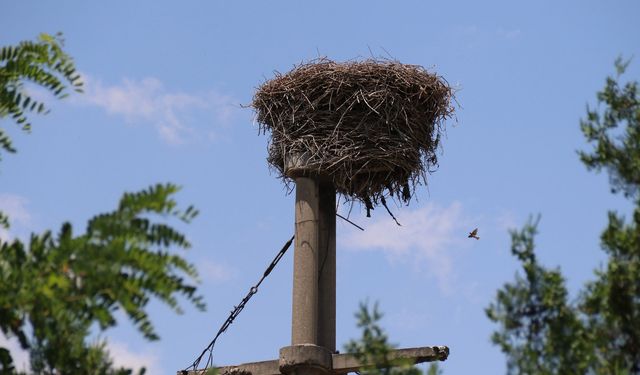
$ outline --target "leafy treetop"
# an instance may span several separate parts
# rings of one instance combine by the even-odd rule
[[[46,89],[55,97],[59,99],[67,96],[67,85],[71,86],[77,93],[82,91],[82,82],[71,57],[62,50],[63,43],[62,34],[58,33],[54,36],[44,33],[39,36],[37,41],[23,41],[15,46],[5,46],[0,49],[0,118],[11,117],[25,131],[30,131],[31,125],[27,117],[27,112],[47,113],[45,105],[32,97],[25,89],[24,83],[28,81]],[[12,144],[11,139],[5,131],[0,128],[0,150],[12,153],[16,151]]]

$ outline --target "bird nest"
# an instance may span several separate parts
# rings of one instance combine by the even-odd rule
[[[318,175],[331,179],[338,193],[350,199],[361,201],[367,209],[367,217],[375,205],[382,203],[386,208],[385,197],[394,197],[407,204],[414,195],[417,185],[427,182],[425,177],[437,167],[437,151],[445,120],[452,116],[454,109],[452,104],[453,90],[443,78],[429,72],[421,66],[402,64],[396,61],[372,60],[338,63],[325,58],[299,65],[287,74],[279,74],[259,86],[252,102],[261,133],[272,132],[267,161],[287,183],[297,176]]]

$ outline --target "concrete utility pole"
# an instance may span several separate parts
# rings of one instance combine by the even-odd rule
[[[335,249],[335,190],[330,182],[323,181],[317,176],[296,176],[295,233],[292,322],[292,345],[280,349],[280,370],[283,374],[298,375],[319,375],[329,373],[332,368],[332,355],[335,351]]]
[[[217,368],[220,375],[338,375],[357,371],[368,364],[359,363],[351,354],[337,354],[336,348],[336,191],[330,180],[305,171],[304,166],[291,164],[287,174],[296,181],[294,264],[292,314],[292,337],[291,346],[281,348],[279,359]],[[395,350],[390,353],[391,361],[404,364],[446,360],[450,350],[444,346],[436,346]],[[189,371],[189,375],[204,375],[205,371]]]
[[[292,345],[309,344],[321,346],[332,352],[335,351],[335,305],[336,251],[335,190],[330,182],[310,177],[298,177],[296,181],[294,270],[293,287],[292,326]]]

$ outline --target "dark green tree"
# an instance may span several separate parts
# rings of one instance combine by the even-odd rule
[[[25,131],[29,132],[32,128],[27,116],[27,112],[47,113],[44,103],[34,100],[24,86],[25,82],[30,82],[45,89],[56,98],[65,98],[69,86],[80,93],[82,86],[80,75],[76,71],[73,59],[63,51],[62,47],[64,43],[60,32],[54,36],[44,33],[39,36],[37,41],[23,41],[15,46],[5,46],[0,49],[0,119],[10,117]],[[16,151],[8,134],[0,127],[0,151],[12,152]]]
[[[534,246],[537,222],[528,222],[521,231],[512,231],[512,252],[521,263],[525,276],[516,275],[516,282],[506,284],[498,293],[495,301],[486,310],[488,317],[500,325],[491,338],[507,356],[508,374],[640,374],[640,145],[640,95],[637,81],[620,84],[620,79],[628,64],[619,58],[616,62],[617,75],[606,79],[605,88],[597,94],[598,107],[587,107],[587,117],[581,121],[581,129],[587,140],[594,148],[590,151],[579,151],[580,158],[588,169],[598,171],[604,170],[609,173],[612,193],[621,193],[633,203],[634,211],[630,220],[614,211],[608,212],[608,224],[601,236],[601,246],[608,257],[606,265],[596,270],[594,280],[587,283],[574,301],[569,301],[564,279],[559,269],[549,270],[536,261]]]
[[[423,371],[409,363],[402,363],[391,359],[389,355],[394,346],[388,342],[388,338],[386,334],[379,324],[382,315],[379,311],[377,303],[371,310],[366,302],[360,304],[359,310],[356,314],[357,322],[357,327],[362,329],[362,334],[360,339],[356,340],[352,339],[344,346],[344,350],[349,353],[353,354],[360,363],[371,364],[360,371],[360,375],[421,375]],[[428,371],[427,375],[440,375],[441,373],[437,363],[432,363]]]
[[[60,99],[66,97],[69,85],[76,91],[81,92],[83,84],[72,60],[62,49],[63,43],[62,35],[59,33],[54,36],[44,33],[39,36],[37,41],[24,41],[15,46],[5,46],[0,49],[0,120],[11,118],[24,132],[30,132],[32,126],[27,117],[27,112],[46,113],[47,109],[43,103],[33,99],[25,88],[25,83],[29,82],[45,89],[55,97]],[[16,153],[10,135],[0,126],[0,160],[3,152]],[[9,228],[9,218],[0,210],[0,228]]]
[[[178,297],[182,296],[202,310],[205,306],[188,279],[197,280],[196,270],[181,257],[174,254],[172,250],[191,247],[185,236],[168,224],[151,220],[156,216],[188,222],[198,213],[191,207],[183,211],[179,210],[173,197],[178,188],[170,184],[155,186],[141,192],[124,194],[116,210],[96,216],[90,220],[84,233],[75,234],[70,223],[63,224],[57,235],[48,231],[40,235],[33,234],[27,245],[18,240],[0,243],[0,328],[5,335],[17,337],[24,349],[30,350],[33,372],[40,374],[71,374],[84,373],[93,362],[104,363],[106,357],[98,353],[102,345],[91,345],[88,341],[92,325],[96,323],[103,330],[116,324],[115,311],[123,311],[146,338],[152,340],[159,339],[145,307],[153,296],[181,314]],[[8,358],[8,351],[0,349],[0,358]],[[5,360],[5,367],[10,367],[10,362]]]
[[[609,365],[629,370],[631,374],[640,374],[640,168],[640,92],[637,80],[620,85],[619,80],[629,63],[619,58],[616,62],[617,76],[608,78],[604,90],[598,93],[598,104],[604,106],[604,110],[588,108],[587,117],[581,123],[581,128],[587,139],[594,146],[591,152],[580,151],[581,159],[589,169],[598,171],[605,170],[610,176],[612,192],[620,192],[634,203],[633,216],[627,221],[623,215],[613,211],[608,212],[608,224],[601,236],[601,246],[608,257],[607,266],[596,271],[596,279],[587,285],[580,305],[588,318],[588,323],[597,341],[597,360],[604,366]]]
[[[17,338],[20,344],[30,355],[32,374],[70,374],[122,375],[131,374],[133,370],[114,367],[104,341],[89,341],[95,327],[104,330],[117,324],[114,313],[121,310],[148,340],[159,339],[147,311],[147,305],[153,297],[181,314],[180,297],[202,310],[205,306],[196,291],[197,275],[195,268],[174,252],[189,248],[190,244],[184,235],[172,226],[176,223],[189,223],[198,213],[191,205],[184,210],[179,209],[173,195],[180,189],[172,184],[159,184],[139,192],[124,194],[114,211],[95,216],[88,223],[84,232],[75,233],[70,223],[64,223],[56,234],[48,230],[41,234],[32,234],[29,240],[0,241],[0,329],[5,336]],[[27,81],[46,89],[57,98],[63,98],[69,86],[80,92],[82,84],[71,59],[62,49],[62,37],[42,34],[36,43],[28,41],[0,49],[0,119],[9,118],[28,132],[31,126],[26,116],[28,112],[46,113],[45,105],[32,99],[24,86]],[[9,351],[0,346],[0,374],[18,374]],[[0,151],[16,152],[9,137],[0,127]],[[0,211],[0,226],[9,228],[9,218]]]
[[[517,274],[515,282],[506,284],[497,294],[496,301],[490,305],[486,311],[489,318],[500,325],[501,329],[493,333],[492,342],[500,347],[507,356],[507,374],[584,374],[589,367],[591,347],[587,332],[574,305],[570,304],[564,278],[558,269],[548,269],[541,265],[536,258],[534,238],[537,233],[539,218],[535,220],[530,219],[521,231],[511,231],[512,246],[510,251],[521,263],[523,274]]]

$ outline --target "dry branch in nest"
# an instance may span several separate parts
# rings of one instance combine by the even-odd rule
[[[298,66],[286,74],[276,73],[276,77],[264,83],[257,89],[251,106],[256,110],[261,132],[271,132],[268,161],[286,182],[297,176],[317,174],[332,179],[338,193],[348,198],[361,201],[367,209],[367,217],[375,204],[385,204],[384,196],[393,197],[407,204],[414,194],[416,186],[426,182],[426,175],[437,168],[437,150],[445,120],[451,117],[454,109],[452,105],[453,91],[444,79],[417,65],[408,65],[393,61],[370,60],[339,63],[326,59],[319,59]]]

